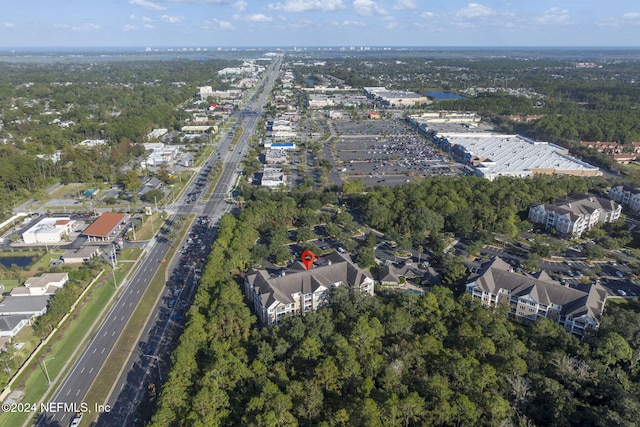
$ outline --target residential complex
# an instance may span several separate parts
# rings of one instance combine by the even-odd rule
[[[640,212],[640,188],[636,188],[623,185],[619,185],[611,188],[609,194],[610,199],[623,205],[628,207],[635,216]]]
[[[276,324],[285,316],[290,315],[294,316],[317,310],[325,301],[327,292],[330,288],[345,285],[357,288],[369,294],[374,296],[374,281],[369,272],[360,268],[344,256],[335,252],[324,257],[308,271],[300,261],[296,262],[291,268],[284,270],[277,276],[272,276],[265,270],[251,270],[245,277],[244,285],[245,295],[264,325]]]
[[[580,237],[584,231],[591,229],[597,224],[614,222],[620,218],[622,206],[614,201],[592,195],[580,194],[574,194],[565,199],[552,204],[541,203],[530,207],[528,219],[534,223],[543,225],[546,230],[556,229],[561,236],[568,237]]]
[[[588,330],[596,330],[599,326],[601,317],[603,313],[607,296],[606,290],[599,284],[588,285],[585,291],[564,286],[553,280],[546,273],[541,272],[534,276],[513,272],[512,268],[505,262],[498,257],[481,266],[479,270],[466,285],[466,291],[479,300],[486,306],[497,306],[501,304],[510,306],[508,317],[524,323],[530,323],[544,317],[561,325],[569,332],[580,337]]]

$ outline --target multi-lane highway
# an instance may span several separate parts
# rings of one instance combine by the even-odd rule
[[[121,284],[124,288],[103,322],[92,336],[89,343],[49,401],[56,404],[59,411],[43,413],[36,422],[36,426],[67,426],[74,415],[74,404],[81,410],[96,410],[95,404],[113,403],[118,399],[116,386],[114,395],[108,401],[108,396],[104,396],[104,402],[84,402],[85,397],[135,308],[168,251],[169,247],[162,239],[156,239],[149,242],[145,248],[146,254],[139,268],[126,283]],[[227,136],[220,142],[217,152],[202,166],[203,171],[218,161],[223,159],[223,171],[209,200],[205,203],[197,203],[193,204],[181,203],[174,205],[173,213],[205,215],[216,220],[230,207],[224,200],[235,184],[239,176],[239,164],[246,153],[248,147],[247,138],[254,132],[260,116],[280,69],[282,57],[275,57],[256,93],[239,114],[235,127],[240,133],[238,143],[231,147],[231,136]],[[136,367],[150,362],[139,353],[133,353],[126,366]],[[195,191],[195,179],[186,191]],[[130,402],[135,402],[136,396],[130,396]],[[125,370],[123,377],[129,376],[129,370]],[[148,332],[149,324],[144,328]],[[126,413],[123,421],[127,420]]]

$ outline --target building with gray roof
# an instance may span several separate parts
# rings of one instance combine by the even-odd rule
[[[374,296],[374,281],[369,272],[358,267],[344,256],[334,252],[317,261],[308,271],[299,260],[288,269],[282,270],[278,276],[272,276],[265,270],[251,270],[245,277],[244,287],[246,296],[253,306],[262,323],[266,325],[276,324],[286,315],[302,315],[306,312],[315,311],[325,302],[327,291],[331,288],[345,285],[357,288],[369,294]]]
[[[553,280],[545,273],[539,273],[535,275],[525,275],[514,272],[510,266],[497,256],[496,258],[482,265],[478,273],[472,276],[466,287],[466,291],[479,300],[486,306],[508,305],[510,309],[508,313],[509,317],[523,323],[531,323],[543,317],[560,324],[564,329],[573,334],[580,337],[588,330],[596,330],[599,326],[604,309],[607,296],[606,290],[600,284],[593,284],[589,286],[587,291],[580,290],[561,285]]]
[[[611,200],[586,194],[572,194],[567,198],[552,204],[541,203],[530,207],[528,217],[531,222],[543,225],[545,229],[556,229],[563,237],[580,237],[582,233],[592,228],[599,223],[610,223],[619,219],[622,209],[621,205]]]
[[[0,316],[0,337],[13,337],[25,326],[31,323],[30,316],[28,315],[10,315],[6,316]]]
[[[27,315],[32,318],[42,315],[46,313],[50,296],[48,295],[43,295],[41,296],[7,296],[0,303],[0,316],[15,315]]]

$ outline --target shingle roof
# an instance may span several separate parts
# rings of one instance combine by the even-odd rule
[[[538,303],[549,306],[553,303],[561,307],[561,315],[573,317],[588,314],[595,319],[601,316],[607,291],[599,285],[591,285],[588,292],[564,286],[551,280],[541,279],[534,277],[512,272],[508,264],[497,256],[494,260],[482,266],[481,270],[475,279],[475,283],[484,291],[496,295],[500,289],[508,290],[512,296],[518,297],[529,296]]]
[[[300,292],[304,294],[312,293],[323,287],[327,289],[340,282],[352,286],[360,286],[367,278],[371,279],[369,272],[360,269],[340,254],[333,253],[323,257],[323,261],[328,263],[321,266],[315,266],[308,270],[299,261],[294,264],[280,276],[272,277],[264,270],[250,271],[247,276],[247,280],[254,290],[260,296],[263,307],[268,307],[277,301],[283,304],[289,304],[294,303],[292,295]]]

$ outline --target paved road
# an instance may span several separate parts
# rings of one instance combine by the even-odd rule
[[[115,303],[96,333],[92,337],[90,342],[60,386],[49,401],[64,405],[59,412],[48,412],[41,415],[36,422],[37,426],[67,426],[73,416],[73,405],[80,406],[84,401],[88,406],[87,410],[94,410],[94,402],[87,402],[83,400],[132,313],[169,249],[169,245],[159,240],[152,240],[147,247],[148,253],[138,270],[127,283],[121,284],[125,289]],[[250,101],[245,110],[240,113],[239,123],[244,131],[233,151],[228,152],[230,137],[225,138],[218,151],[227,152],[223,172],[211,198],[206,204],[193,205],[189,204],[177,205],[177,211],[184,214],[207,212],[208,216],[217,217],[229,209],[223,199],[233,187],[239,174],[238,166],[247,150],[247,135],[255,130],[260,114],[278,74],[282,59],[277,58],[269,72],[261,94]],[[212,157],[203,166],[212,165],[218,160]],[[135,396],[131,396],[131,401],[135,401]],[[196,183],[192,183],[191,192]],[[105,402],[95,402],[101,404],[107,403],[105,398]]]

